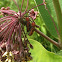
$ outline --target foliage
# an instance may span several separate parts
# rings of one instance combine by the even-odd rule
[[[49,13],[48,12],[48,11],[49,10],[49,11],[51,14],[53,18],[56,23],[57,26],[58,21],[57,23],[57,19],[56,15],[52,1],[53,0],[46,0],[47,3],[46,4],[48,9],[48,10],[46,10],[45,7],[46,6],[40,6],[38,7],[41,15],[43,19],[43,20],[45,23],[47,28],[51,34],[53,36],[57,38],[58,38],[57,32],[56,31],[52,20]],[[44,1],[38,0],[40,1],[36,0],[37,5],[43,2]]]
[[[59,55],[62,55],[62,51],[59,51],[59,49],[54,45],[52,43],[48,42],[48,40],[44,39],[44,37],[41,36],[37,33],[36,32],[33,33],[32,36],[30,36],[28,35],[29,33],[26,31],[27,29],[25,26],[24,29],[25,30],[27,37],[29,39],[29,42],[28,43],[29,45],[31,45],[31,48],[32,48],[32,45],[33,45],[33,49],[30,49],[30,53],[29,54],[31,53],[31,55],[30,58],[27,59],[30,60],[30,58],[33,59],[30,62],[61,62],[62,59],[62,56]],[[59,39],[58,32],[57,32],[59,28],[58,28],[58,21],[57,21],[57,16],[56,16],[56,13],[54,8],[54,5],[53,5],[53,0],[46,0],[45,4],[37,7],[37,8],[34,8],[34,10],[38,10],[39,11],[39,14],[38,17],[34,21],[35,21],[35,23],[40,26],[40,28],[36,28],[49,37],[49,38],[52,38],[54,41],[58,42]],[[1,7],[10,7],[11,8],[11,10],[14,10],[14,11],[18,12],[18,9],[17,6],[14,4],[13,0],[4,0],[4,1],[0,0],[0,3],[1,5],[0,5],[0,9]],[[45,0],[41,1],[41,0],[29,0],[29,6],[28,6],[28,10],[35,6],[35,5],[38,5],[44,2],[43,1],[45,1]],[[27,4],[26,3],[27,3],[27,0],[25,0],[23,4],[22,14],[25,10]],[[16,0],[17,4],[19,5],[19,7],[21,7],[21,2],[22,2],[22,0]],[[10,54],[8,55],[6,54],[7,58],[8,61],[11,62],[11,58],[8,58],[8,57],[10,57]],[[60,2],[60,7],[62,11],[62,6],[61,6],[62,5],[61,1],[62,2],[61,0],[58,1]],[[14,58],[13,55],[11,56],[13,58],[13,62],[14,62]],[[26,14],[27,16],[28,14]],[[0,16],[1,18],[2,16]],[[50,53],[49,51],[51,51]],[[31,58],[31,56],[33,57]],[[47,60],[45,60],[46,58]],[[4,52],[7,53],[7,52]],[[37,3],[35,4],[35,3]],[[45,5],[47,5],[45,6]],[[46,7],[47,6],[47,8]],[[33,40],[33,39],[35,39]],[[38,40],[36,41],[36,40]],[[14,41],[13,42],[14,43]],[[30,43],[32,43],[30,44]],[[43,44],[41,45],[41,44]],[[44,45],[42,46],[42,45]],[[44,48],[44,47],[46,47]],[[47,48],[45,49],[45,48]],[[48,49],[46,50],[46,49]],[[53,52],[55,52],[53,53]],[[1,33],[0,33],[1,34]],[[23,36],[22,36],[23,37]],[[30,43],[29,42],[30,42]],[[32,45],[31,45],[32,44]],[[47,51],[48,50],[48,51]],[[58,52],[59,51],[59,52]],[[9,52],[10,53],[10,52]],[[58,52],[58,53],[57,52]],[[12,53],[11,53],[12,54]],[[56,54],[55,53],[56,53]]]
[[[34,40],[30,39],[29,39],[31,43],[34,47],[33,46],[34,49],[33,50],[31,49],[30,51],[32,55],[33,59],[32,62],[62,62],[62,56],[60,56],[54,53],[48,51],[38,42]]]

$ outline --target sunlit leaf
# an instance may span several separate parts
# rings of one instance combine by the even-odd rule
[[[57,55],[54,53],[48,51],[38,42],[34,40],[31,39],[29,40],[31,44],[32,44],[34,48],[30,50],[31,54],[31,55],[33,58],[31,62],[62,62],[62,56]]]

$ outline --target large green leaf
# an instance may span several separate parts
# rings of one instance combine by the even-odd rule
[[[33,49],[30,50],[31,54],[33,58],[32,61],[29,62],[62,62],[62,56],[57,55],[54,53],[48,51],[38,42],[34,40],[30,39],[29,40],[32,45],[33,45]]]
[[[44,5],[40,6],[38,8],[43,20],[44,20],[45,23],[47,28],[52,35],[53,36],[57,38],[58,38],[58,36],[55,28],[51,18],[47,10],[46,10]],[[56,23],[56,27],[57,26],[57,22],[58,24],[56,14],[54,8],[52,0],[46,0],[47,4],[46,4],[48,9],[51,14],[53,18],[55,23]],[[43,3],[43,1],[41,0],[35,0],[37,4],[37,5]]]

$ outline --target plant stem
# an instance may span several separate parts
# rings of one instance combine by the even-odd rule
[[[61,41],[60,44],[62,47],[62,17],[61,10],[59,2],[59,0],[53,0],[54,7],[56,12],[58,23],[59,30],[60,38]]]
[[[27,4],[26,8],[24,12],[26,12],[28,7],[29,0],[27,0]]]
[[[18,5],[15,0],[13,0],[16,5],[17,6],[19,11],[20,11],[20,9]]]
[[[20,40],[19,41],[21,49],[22,52],[23,50],[23,44],[21,34],[21,23],[19,21],[19,38]]]
[[[55,23],[52,16],[51,15],[47,7],[46,7],[49,14],[51,18],[54,25],[56,31],[59,38],[59,41],[58,41],[60,44],[60,35]]]
[[[59,48],[61,49],[60,45],[58,44],[60,43],[58,43],[47,36],[45,35],[40,31],[36,29],[35,28],[35,32],[36,32],[42,36],[49,41]]]
[[[59,48],[62,49],[58,42],[55,41],[50,38],[42,33],[42,32],[36,29],[34,29],[35,31],[36,32],[42,36],[49,41]],[[22,20],[20,22],[25,25],[26,25],[26,22]],[[30,25],[31,27],[31,24]]]
[[[32,8],[25,12],[24,12],[22,16],[26,14],[27,13],[29,13],[29,11],[39,6],[44,5],[43,3],[41,4],[40,4],[36,6],[32,7]]]
[[[22,0],[21,8],[21,12],[22,12],[22,8],[24,0]]]

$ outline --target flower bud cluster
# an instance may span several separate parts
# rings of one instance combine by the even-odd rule
[[[31,55],[30,51],[29,53],[30,48],[33,49],[33,47],[29,41],[26,35],[26,32],[30,37],[32,35],[35,30],[35,27],[39,27],[35,24],[34,20],[35,20],[38,13],[37,11],[34,11],[34,9],[31,9],[31,10],[27,12],[27,8],[26,6],[26,10],[22,13],[19,8],[16,2],[15,1],[15,0],[14,1],[16,4],[19,10],[17,14],[15,11],[14,11],[9,8],[11,7],[4,8],[3,6],[0,10],[0,14],[4,15],[2,16],[4,17],[0,18],[0,61],[3,62],[8,62],[6,61],[15,62],[26,62],[32,59]],[[24,25],[26,28],[26,30],[24,30]],[[28,13],[28,14],[26,17],[25,14]],[[26,1],[28,2],[28,0]],[[27,4],[28,7],[28,3]]]
[[[28,32],[30,37],[33,33],[35,28],[35,26],[36,26],[34,21],[32,20],[36,19],[37,14],[37,10],[36,13],[33,9],[29,12],[31,13],[26,17],[27,16],[22,16],[22,13],[20,18],[20,12],[16,13],[16,12],[12,10],[11,11],[9,7],[6,8],[2,7],[0,11],[1,12],[4,14],[2,19],[1,17],[0,20],[0,24],[1,22],[0,27],[0,58],[1,62],[3,62],[7,60],[7,61],[11,61],[11,59],[12,57],[13,61],[18,62],[19,61],[23,62],[21,61],[28,61],[32,59],[31,54],[29,51],[30,49],[31,47],[33,50],[33,47],[30,43],[26,35],[26,33],[24,29],[24,26],[26,26],[27,30],[27,34]],[[12,55],[13,56],[10,55],[11,53]],[[9,59],[10,56],[11,58]],[[30,45],[30,48],[29,47]]]

